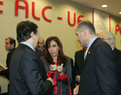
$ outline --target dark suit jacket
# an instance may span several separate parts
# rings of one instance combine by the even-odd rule
[[[9,68],[10,61],[14,51],[15,51],[16,48],[11,49],[9,52],[8,51],[6,62],[6,66]]]
[[[44,56],[44,50],[37,50],[36,48],[36,52],[40,58],[41,57]]]
[[[45,69],[44,65],[40,59],[35,52],[36,51],[34,51],[29,47],[23,44],[20,44],[13,54],[10,65],[10,80],[9,95],[52,95],[52,83],[50,81],[46,81],[47,78]]]
[[[84,50],[79,50],[81,51],[77,51],[75,54],[75,75],[78,76],[76,75],[81,75],[84,67]]]
[[[7,55],[6,62],[6,66],[8,69],[4,70],[3,69],[0,73],[0,75],[6,77],[9,81],[9,67],[10,61],[14,51],[15,51],[16,48],[14,48],[10,50]]]
[[[97,38],[92,44],[88,51],[87,55],[85,59],[84,64],[85,65],[84,69],[80,82],[79,92],[78,95],[118,95],[117,79],[116,74],[116,70],[114,61],[114,57],[112,51],[110,47],[107,43],[103,41],[99,38]]]
[[[116,48],[114,48],[113,52],[115,56],[115,60],[116,64],[117,73],[119,84],[118,82],[120,94],[121,94],[121,51]]]

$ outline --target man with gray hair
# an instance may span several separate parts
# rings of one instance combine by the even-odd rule
[[[84,55],[84,68],[81,76],[79,85],[74,89],[74,95],[119,95],[118,88],[117,84],[118,84],[117,80],[116,71],[115,61],[113,53],[111,47],[107,43],[103,41],[98,37],[96,36],[96,32],[93,24],[89,21],[82,21],[78,26],[75,33],[77,37],[78,42],[79,40],[80,45],[84,47],[84,46],[88,48],[87,49]]]
[[[109,44],[112,49],[115,59],[117,71],[117,75],[119,79],[118,82],[119,80],[120,93],[121,95],[121,51],[116,48],[116,40],[114,35],[112,34],[114,33],[108,32],[101,32],[100,34],[100,38]]]
[[[116,44],[116,40],[114,35],[112,34],[114,33],[108,32],[101,32],[100,35],[99,35],[102,40],[106,42],[111,46],[112,50],[115,48]]]

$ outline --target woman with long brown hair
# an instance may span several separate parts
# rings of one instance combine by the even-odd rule
[[[71,88],[70,84],[72,81],[72,68],[71,64],[72,64],[71,58],[68,57],[64,55],[63,50],[62,44],[58,37],[54,36],[49,37],[46,41],[45,46],[45,53],[44,57],[41,57],[42,60],[45,66],[47,75],[48,77],[52,77],[54,82],[53,95],[71,95]]]

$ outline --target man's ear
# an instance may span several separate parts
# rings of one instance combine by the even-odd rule
[[[34,38],[35,36],[34,32],[31,32],[30,36],[32,37],[30,38]]]
[[[11,45],[14,49],[14,44],[12,44]]]

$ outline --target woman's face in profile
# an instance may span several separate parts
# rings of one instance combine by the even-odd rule
[[[49,45],[48,50],[52,58],[54,57],[58,57],[58,53],[60,48],[59,47],[57,43],[53,40],[50,42],[50,47]]]

